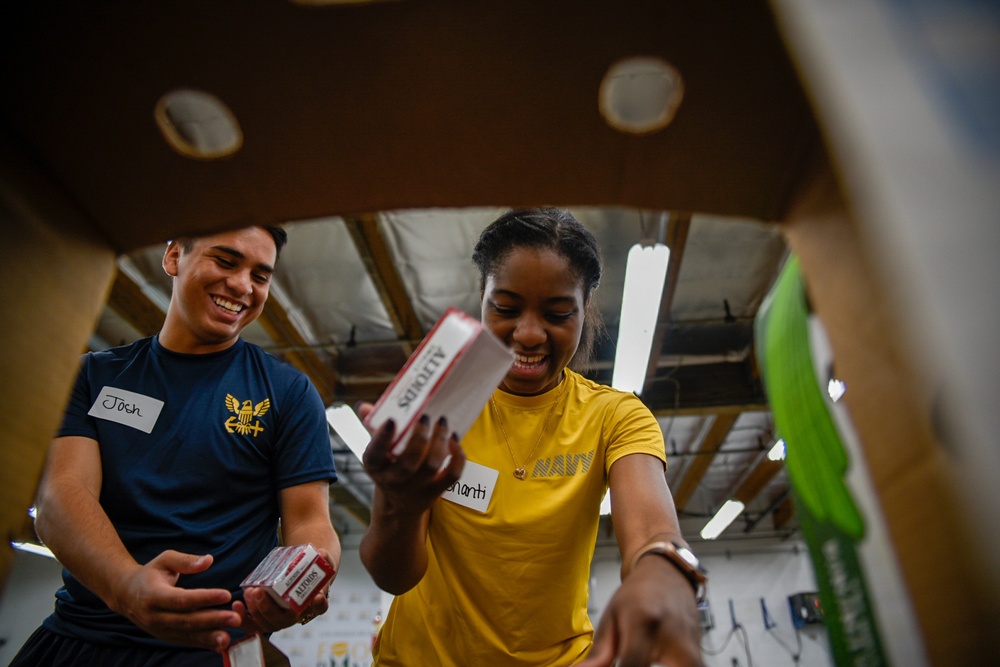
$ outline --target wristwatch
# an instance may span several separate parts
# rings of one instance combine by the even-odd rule
[[[637,552],[632,561],[630,571],[634,569],[640,559],[649,555],[655,555],[663,557],[674,566],[686,577],[693,587],[698,602],[705,600],[707,589],[707,572],[701,565],[698,559],[688,547],[673,541],[661,541],[648,544]]]

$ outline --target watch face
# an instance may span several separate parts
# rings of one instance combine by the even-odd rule
[[[698,571],[703,572],[703,570],[698,559],[691,550],[685,547],[674,544],[675,548],[678,555],[686,562]]]

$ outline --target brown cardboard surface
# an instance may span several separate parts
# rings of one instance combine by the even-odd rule
[[[118,250],[129,250],[192,231],[370,211],[445,206],[630,203],[638,206],[773,219],[783,207],[803,150],[816,140],[816,127],[766,3],[737,0],[697,3],[686,9],[654,0],[601,3],[518,2],[495,4],[451,0],[371,3],[364,7],[301,8],[290,2],[244,0],[238,13],[223,4],[177,0],[169,4],[127,2],[102,13],[69,2],[24,3],[8,16],[0,68],[12,131],[23,137],[95,218]],[[613,62],[636,55],[662,57],[683,71],[685,96],[669,129],[638,138],[609,128],[598,111],[599,82]],[[241,152],[224,160],[192,161],[168,147],[152,119],[157,99],[179,86],[191,86],[214,94],[234,112],[246,137]]]
[[[0,349],[4,350],[0,371],[4,381],[0,390],[0,421],[4,426],[4,439],[0,454],[0,513],[4,538],[16,540],[32,536],[27,510],[31,506],[48,443],[57,428],[77,366],[77,361],[102,307],[115,270],[114,253],[91,232],[85,217],[30,166],[0,143],[0,264],[3,268],[3,279],[0,283],[0,312],[4,313],[0,333]],[[14,555],[6,541],[0,549],[0,587],[5,580]]]
[[[826,328],[833,348],[837,375],[847,383],[845,396],[896,554],[933,665],[976,664],[989,648],[984,619],[990,612],[976,568],[976,544],[963,515],[948,454],[932,424],[932,388],[903,353],[904,348],[883,289],[858,231],[829,171],[813,181],[791,211],[783,228],[794,251],[799,256],[812,306]]]

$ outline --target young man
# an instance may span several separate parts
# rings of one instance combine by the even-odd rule
[[[169,243],[162,267],[173,279],[173,293],[161,333],[122,347],[86,355],[60,431],[50,447],[37,499],[36,530],[64,566],[64,587],[57,592],[55,611],[26,643],[11,665],[222,665],[221,651],[246,632],[272,632],[327,611],[326,595],[319,593],[301,615],[282,609],[259,588],[240,593],[239,584],[279,541],[287,545],[312,543],[336,569],[340,565],[340,544],[329,519],[329,483],[336,478],[324,410],[319,394],[303,374],[238,337],[241,331],[261,314],[285,232],[279,228],[253,227]]]

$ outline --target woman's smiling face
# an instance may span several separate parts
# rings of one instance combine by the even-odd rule
[[[551,249],[519,246],[507,253],[486,278],[482,298],[482,322],[516,354],[516,361],[499,387],[510,393],[521,395],[537,395],[558,386],[562,372],[576,352],[583,329],[585,306],[582,282],[566,258]]]

